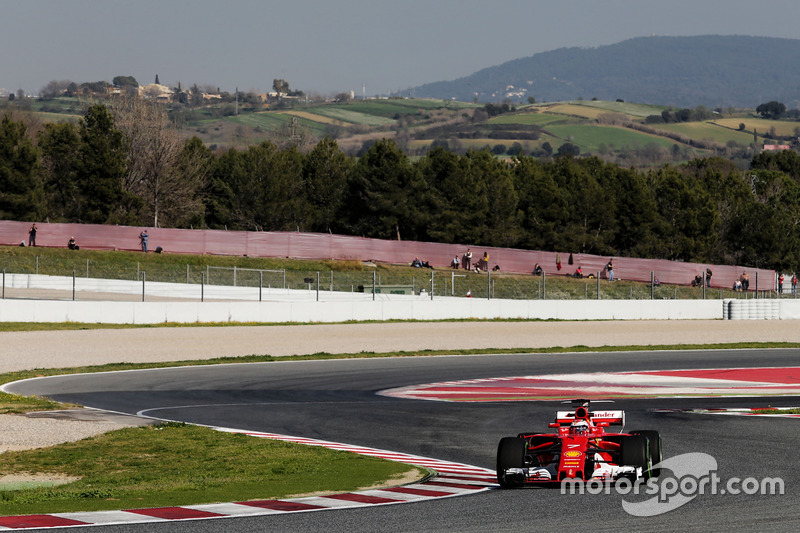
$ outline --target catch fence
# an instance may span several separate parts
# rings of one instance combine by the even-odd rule
[[[253,301],[292,300],[402,300],[408,298],[448,298],[457,297],[540,300],[611,299],[712,299],[735,298],[797,298],[796,292],[787,290],[781,294],[772,289],[760,289],[757,274],[749,292],[738,292],[717,287],[689,287],[656,283],[654,273],[650,283],[610,282],[594,274],[592,278],[572,279],[550,276],[546,273],[540,276],[490,272],[477,273],[452,270],[399,269],[395,272],[358,271],[281,270],[234,267],[148,264],[146,269],[141,265],[113,271],[76,256],[73,261],[53,263],[37,255],[28,265],[17,264],[16,272],[2,271],[2,298],[70,299],[79,300],[125,299],[139,301],[173,299],[202,301],[213,299]]]

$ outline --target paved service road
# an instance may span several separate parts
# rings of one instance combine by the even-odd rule
[[[18,383],[11,390],[25,394],[41,394],[90,406],[191,422],[295,435],[388,449],[493,468],[498,439],[524,431],[545,431],[559,405],[551,402],[447,403],[376,396],[378,390],[435,381],[557,373],[723,367],[800,366],[800,350],[725,351],[469,356],[263,363],[153,370],[85,376],[64,376]],[[667,514],[645,518],[630,517],[622,508],[620,495],[563,495],[556,489],[494,490],[480,494],[421,503],[357,509],[233,519],[107,527],[109,531],[426,531],[523,531],[555,529],[605,531],[672,531],[684,529],[709,530],[795,531],[800,529],[800,475],[796,443],[800,420],[652,412],[650,408],[666,408],[800,405],[800,398],[740,399],[633,399],[616,402],[615,408],[627,410],[627,429],[656,429],[662,433],[665,458],[691,452],[704,452],[717,458],[720,479],[779,477],[784,480],[787,495],[704,495]]]

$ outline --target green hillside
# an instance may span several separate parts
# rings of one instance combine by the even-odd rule
[[[347,154],[355,155],[377,140],[390,137],[412,157],[422,155],[436,143],[456,153],[489,147],[499,158],[517,155],[549,156],[568,143],[582,155],[598,155],[611,162],[638,167],[654,167],[665,163],[682,162],[696,157],[719,156],[741,162],[740,168],[765,144],[793,143],[800,132],[800,122],[790,119],[766,120],[753,110],[728,108],[712,113],[704,108],[705,118],[701,120],[664,123],[661,114],[674,115],[679,111],[670,107],[618,101],[580,100],[519,105],[479,104],[446,100],[394,98],[358,100],[343,102],[280,102],[269,106],[214,104],[192,109],[177,107],[171,110],[172,118],[187,138],[196,136],[213,149],[239,148],[268,141],[281,145],[291,144],[299,139],[307,147],[327,136],[334,138]],[[52,100],[33,100],[28,109],[42,122],[77,121],[83,116],[79,112],[85,104],[76,99],[60,98]]]

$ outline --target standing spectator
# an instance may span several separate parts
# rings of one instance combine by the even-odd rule
[[[793,295],[796,294],[796,288],[798,281],[796,274],[793,274],[792,278],[791,279],[792,293]]]
[[[784,276],[782,273],[779,275],[778,282],[778,294],[782,294],[782,289],[784,281]]]
[[[468,249],[464,255],[464,269],[469,270],[471,270],[471,265],[472,253],[470,249]]]
[[[35,223],[33,223],[29,230],[29,241],[28,246],[36,247],[36,236],[38,228],[37,227]]]
[[[482,260],[482,266],[484,270],[488,271],[489,267],[489,256],[488,252],[484,252],[484,254]]]
[[[146,229],[140,233],[141,248],[143,252],[147,253],[148,249],[148,241],[149,235]]]
[[[606,270],[608,275],[608,279],[610,282],[614,280],[613,265],[612,259],[610,259],[606,266]]]
[[[745,271],[743,271],[743,273],[741,277],[742,287],[743,290],[746,291],[749,289],[749,279],[750,281],[749,274]]]
[[[710,268],[707,268],[706,271],[706,286],[710,288],[710,283],[712,275],[712,272]]]

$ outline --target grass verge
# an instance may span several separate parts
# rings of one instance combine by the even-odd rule
[[[169,423],[156,426],[126,428],[76,442],[40,449],[3,453],[2,474],[33,472],[81,478],[63,485],[30,487],[17,490],[0,490],[0,515],[11,515],[138,508],[279,498],[316,492],[346,492],[377,484],[389,485],[393,479],[401,479],[412,469],[419,479],[426,474],[425,470],[404,464],[346,452],[220,432],[206,428],[181,424]]]
[[[800,414],[800,408],[793,408],[789,409],[783,408],[776,408],[768,407],[770,408],[758,409],[754,409],[750,414],[782,415],[789,414]]]

